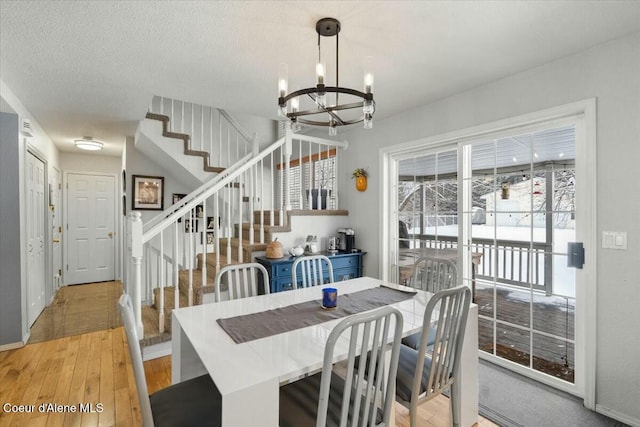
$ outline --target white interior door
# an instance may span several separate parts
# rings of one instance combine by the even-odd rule
[[[29,327],[33,324],[46,305],[45,291],[46,287],[46,277],[45,270],[46,266],[45,249],[45,164],[28,151],[26,168],[27,214],[27,302],[28,307],[27,311]]]
[[[65,240],[66,254],[66,269],[65,280],[66,284],[76,284],[115,280],[114,256],[115,250],[114,236],[115,226],[115,178],[111,176],[69,173],[67,177],[67,206],[66,215],[68,232]]]

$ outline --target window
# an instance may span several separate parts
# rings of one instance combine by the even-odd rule
[[[321,190],[321,208],[326,209],[336,209],[336,150],[332,149],[290,161],[288,186],[290,191],[290,203],[292,209],[317,209],[318,188]],[[284,164],[277,164],[278,173],[278,187],[283,195],[285,182],[284,175],[285,171]]]

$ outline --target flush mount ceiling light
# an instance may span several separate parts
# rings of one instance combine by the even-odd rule
[[[293,131],[301,130],[301,124],[329,127],[329,135],[336,135],[338,126],[350,125],[364,121],[364,129],[370,129],[373,125],[372,121],[375,110],[375,103],[372,92],[373,86],[373,75],[370,69],[370,60],[366,60],[364,76],[364,92],[339,86],[339,34],[341,27],[340,22],[334,18],[322,18],[316,24],[316,31],[318,35],[318,62],[316,66],[316,86],[287,93],[288,87],[288,74],[286,65],[282,65],[280,69],[279,84],[278,113],[280,117],[286,117],[290,120]],[[321,47],[321,37],[335,37],[336,41],[335,76],[335,86],[326,86],[326,65],[322,62]],[[301,101],[311,99],[314,105],[305,110],[300,110]],[[360,109],[363,113],[354,117],[346,117],[346,111]],[[339,103],[340,94],[355,102]],[[336,95],[327,97],[327,93]],[[331,103],[329,98],[333,98]]]
[[[81,149],[86,150],[94,151],[103,149],[103,143],[98,141],[93,140],[93,138],[86,135],[83,139],[79,139],[74,141],[76,147]]]

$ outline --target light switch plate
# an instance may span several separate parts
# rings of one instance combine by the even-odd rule
[[[604,249],[627,250],[627,232],[623,232],[603,231],[602,238],[602,248]]]

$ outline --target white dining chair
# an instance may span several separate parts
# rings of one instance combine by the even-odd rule
[[[323,270],[325,264],[328,271],[328,279],[329,283],[334,283],[334,279],[332,262],[327,256],[321,255],[311,255],[307,256],[301,257],[295,260],[292,266],[292,285],[294,290],[301,286],[303,288],[325,284]],[[301,282],[299,287],[298,283],[298,270],[300,270],[300,274]]]
[[[451,424],[455,427],[460,425],[461,404],[458,391],[460,368],[460,360],[471,297],[471,290],[465,285],[437,292],[428,302],[424,315],[421,338],[417,349],[401,344],[400,357],[396,382],[396,399],[410,411],[410,427],[417,427],[417,409],[418,405],[437,396],[447,389],[450,389]],[[432,351],[427,352],[428,335],[435,320],[435,334]]]
[[[215,276],[214,283],[217,302],[221,301],[221,283],[225,280],[228,290],[228,299],[231,300],[259,295],[259,288],[260,278],[263,285],[263,294],[270,294],[269,278],[268,273],[264,266],[258,263],[243,263],[241,264],[232,264],[222,267]]]
[[[377,309],[349,316],[340,321],[331,332],[325,346],[322,372],[280,387],[280,427],[371,426],[388,427],[391,414],[394,409],[394,383],[398,366],[400,343],[403,325],[403,317],[399,310],[388,305]],[[333,366],[337,343],[343,344],[345,339],[349,343],[346,364],[346,375],[343,377],[334,371]],[[372,381],[366,381],[363,375],[358,375],[357,372],[367,372]],[[357,355],[367,353],[371,355],[372,360]],[[388,354],[390,356],[388,370],[384,362]]]
[[[415,261],[409,285],[411,287],[434,293],[444,289],[449,289],[458,285],[457,280],[457,272],[456,265],[449,260],[435,257],[421,257]],[[417,349],[420,341],[421,333],[416,333],[403,338],[402,343],[411,347]],[[428,349],[433,345],[435,338],[435,328],[432,327],[429,332],[427,344]]]
[[[131,299],[127,294],[123,294],[118,301],[118,306],[125,329],[130,356],[133,368],[139,402],[144,427],[163,426],[213,426],[220,427],[222,423],[221,413],[222,403],[222,396],[209,375],[205,375],[172,385],[149,395],[147,387],[139,341],[136,329]]]

